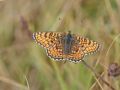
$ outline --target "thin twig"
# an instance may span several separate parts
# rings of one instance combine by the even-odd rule
[[[97,73],[96,72],[94,69],[83,60],[82,59],[83,64],[89,68],[94,74],[97,78],[100,78],[103,82],[104,83],[112,90],[115,90],[115,88],[114,88],[106,81]]]

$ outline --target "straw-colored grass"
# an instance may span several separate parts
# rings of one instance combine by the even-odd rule
[[[103,82],[105,81],[100,80],[101,78],[95,76],[93,72],[89,69],[81,62],[77,64],[66,62],[67,63],[54,61],[47,57],[45,50],[41,47],[36,44],[32,38],[32,33],[40,31],[50,31],[57,32],[55,31],[66,32],[70,30],[73,34],[78,34],[84,37],[87,37],[101,44],[101,48],[100,51],[92,55],[90,55],[84,58],[85,62],[89,65],[107,82],[116,90],[120,90],[120,80],[119,76],[117,77],[109,77],[107,71],[110,64],[115,62],[120,65],[120,0],[0,0],[0,90],[108,90],[112,89]]]

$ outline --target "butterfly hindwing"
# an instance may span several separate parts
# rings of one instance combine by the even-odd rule
[[[78,46],[73,46],[71,50],[71,53],[66,55],[66,54],[63,53],[63,48],[62,44],[54,44],[54,46],[48,49],[47,50],[48,56],[54,59],[59,60],[68,60],[77,62],[83,59],[84,55],[84,54],[83,50],[82,52],[80,48],[75,48]]]

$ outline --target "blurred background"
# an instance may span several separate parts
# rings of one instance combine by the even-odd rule
[[[87,37],[101,44],[101,48],[100,51],[92,55],[90,55],[84,58],[85,61],[96,70],[96,72],[100,74],[111,86],[115,88],[115,90],[120,90],[120,80],[119,76],[116,77],[112,76],[108,76],[108,71],[110,63],[116,63],[120,66],[120,0],[0,0],[0,90],[110,90],[110,87],[106,86],[102,81],[95,77],[93,72],[85,66],[82,62],[77,64],[66,62],[67,63],[54,61],[47,57],[45,50],[37,44],[35,42],[32,38],[32,33],[41,31],[66,32],[70,29],[73,34],[78,34],[84,37]]]

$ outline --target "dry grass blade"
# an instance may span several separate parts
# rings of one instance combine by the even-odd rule
[[[102,80],[104,84],[106,84],[111,90],[115,90],[115,88],[114,88],[106,81],[97,73],[96,72],[96,71],[83,60],[82,59],[83,64],[89,68],[94,74],[96,77],[96,78],[100,78],[100,80]]]
[[[2,77],[1,75],[0,80],[1,81],[8,84],[13,85],[15,87],[22,88],[20,89],[26,90],[30,90],[25,86],[20,84],[12,80],[5,77]]]

